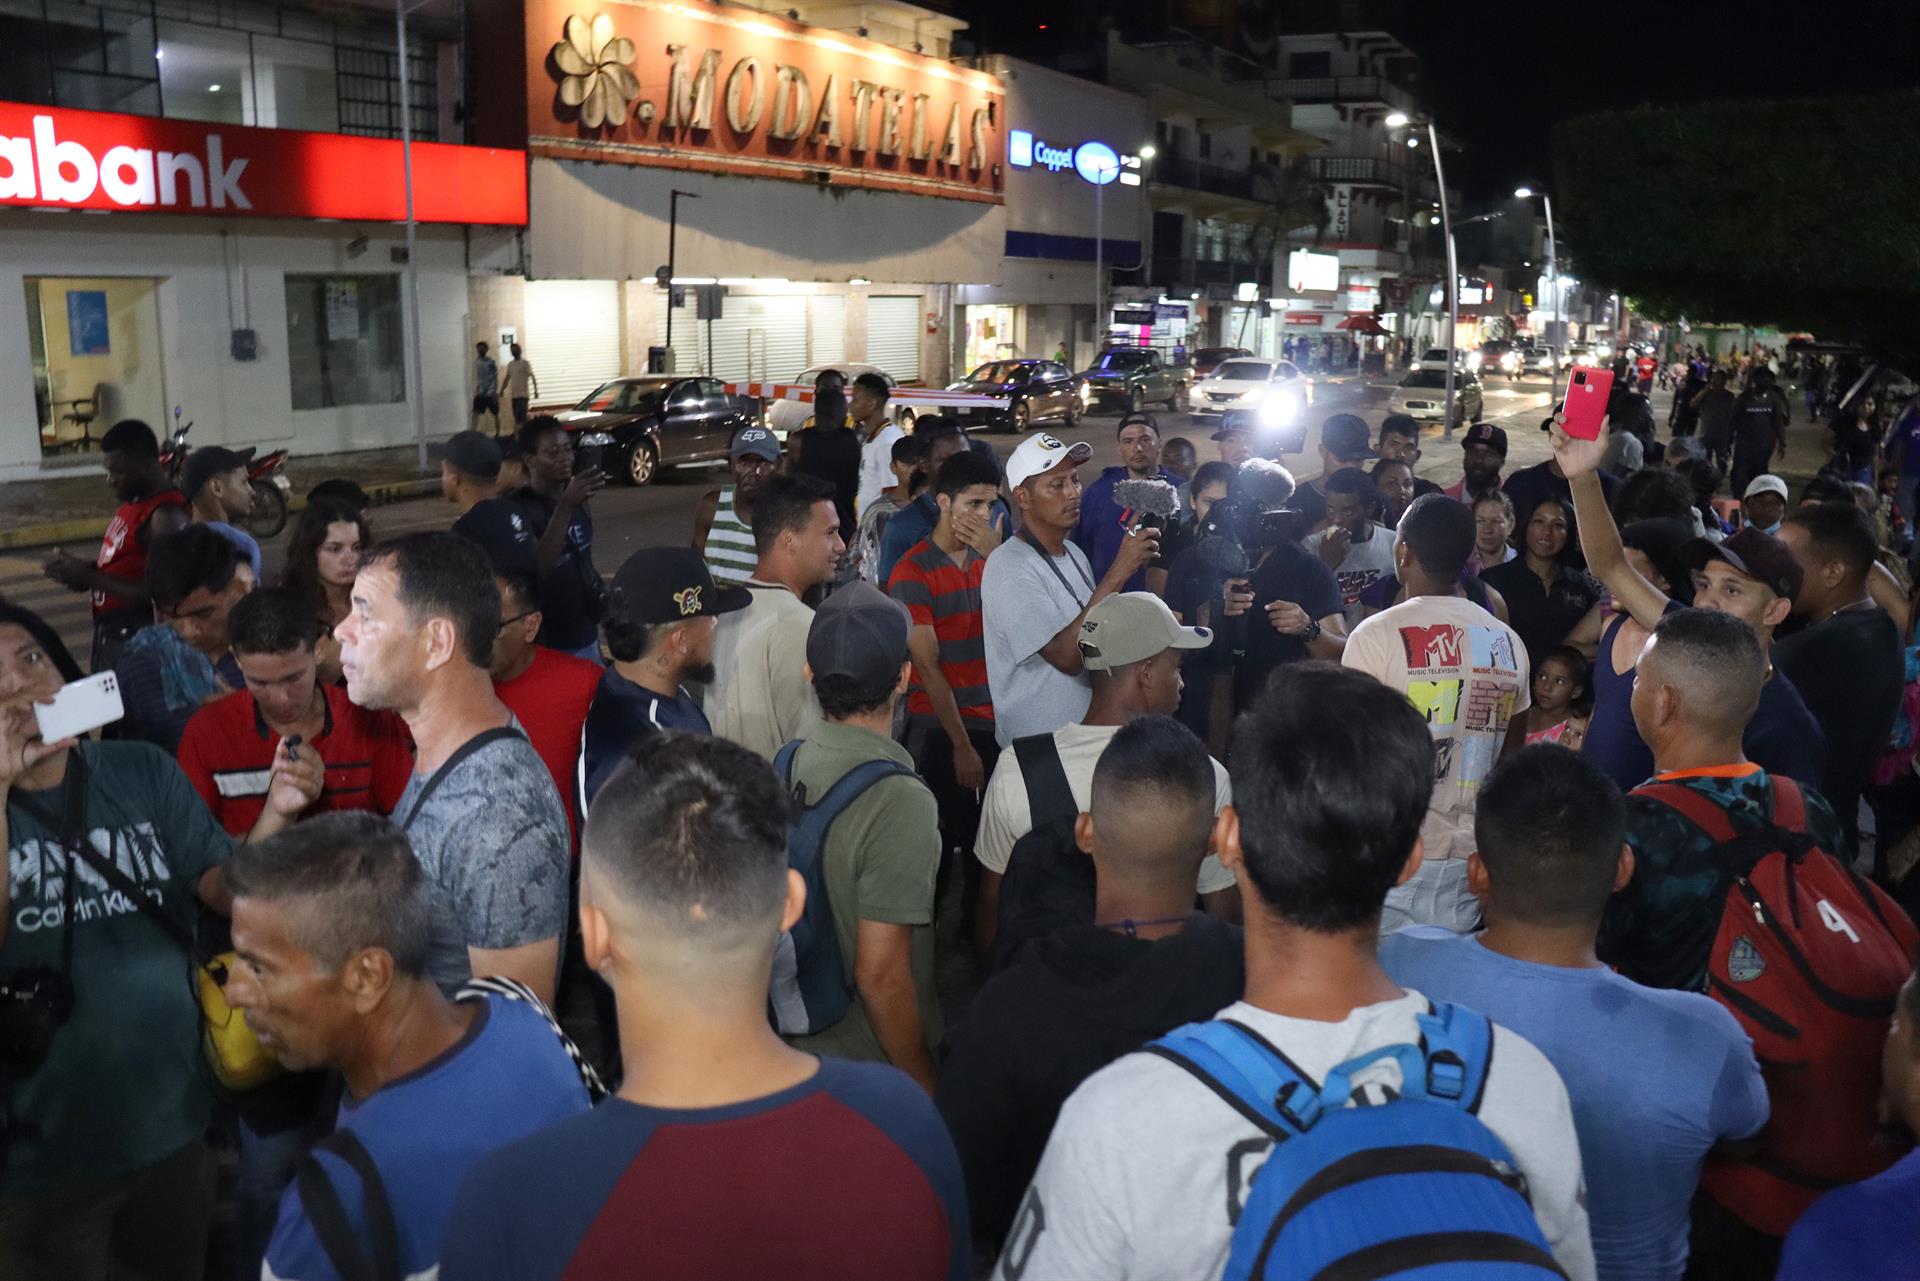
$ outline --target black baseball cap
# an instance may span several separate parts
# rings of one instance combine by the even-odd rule
[[[1342,413],[1330,416],[1323,422],[1321,444],[1325,450],[1341,461],[1352,462],[1378,457],[1371,443],[1371,432],[1365,420],[1354,414]]]
[[[463,474],[487,482],[497,480],[502,462],[502,447],[493,437],[474,430],[464,430],[451,436],[442,448],[441,456]]]
[[[1791,599],[1796,598],[1804,581],[1803,569],[1783,541],[1752,525],[1747,525],[1717,544],[1706,538],[1695,538],[1682,548],[1682,555],[1689,569],[1698,572],[1711,560],[1717,559],[1725,562],[1738,572],[1765,585],[1777,595]]]
[[[825,676],[845,676],[868,686],[895,678],[908,656],[909,617],[904,607],[871,585],[862,581],[833,592],[814,614],[805,648],[806,659],[815,680]]]
[[[1478,444],[1484,444],[1500,455],[1504,459],[1509,453],[1509,444],[1507,434],[1503,428],[1490,423],[1481,422],[1473,424],[1462,438],[1463,450]]]
[[[608,603],[609,614],[627,622],[643,625],[660,625],[693,618],[716,616],[746,608],[751,603],[752,593],[744,587],[716,585],[700,552],[690,547],[657,547],[638,550],[621,565],[614,578]]]
[[[215,476],[242,466],[251,461],[257,451],[252,447],[236,450],[216,445],[211,445],[192,450],[183,469],[181,489],[187,498],[192,499],[206,483]]]

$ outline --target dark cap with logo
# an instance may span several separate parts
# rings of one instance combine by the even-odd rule
[[[1688,568],[1697,572],[1713,559],[1724,561],[1738,572],[1762,583],[1777,595],[1791,599],[1796,597],[1804,581],[1803,570],[1784,541],[1749,524],[1717,544],[1703,537],[1692,540],[1681,551]]]
[[[237,450],[215,445],[198,448],[190,453],[183,470],[181,488],[187,498],[192,499],[206,483],[214,477],[249,463],[256,453],[253,447]]]
[[[637,625],[661,625],[693,618],[715,616],[740,610],[751,604],[751,592],[743,587],[716,585],[700,552],[690,547],[643,548],[629,557],[615,574],[608,602],[609,615]]]
[[[830,595],[814,614],[805,647],[806,660],[815,680],[825,676],[842,676],[872,687],[897,676],[908,655],[909,617],[904,607],[867,582],[857,582]]]
[[[1354,462],[1376,457],[1371,441],[1371,433],[1364,419],[1352,414],[1341,413],[1330,416],[1323,422],[1321,445],[1331,455],[1343,462]]]
[[[1491,423],[1480,422],[1472,425],[1462,438],[1463,450],[1478,445],[1484,445],[1491,449],[1504,459],[1508,455],[1509,447],[1508,436],[1504,429]]]

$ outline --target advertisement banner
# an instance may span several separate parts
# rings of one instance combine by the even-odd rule
[[[406,219],[403,143],[395,140],[218,124],[0,102],[0,207],[76,208],[108,211],[395,222]],[[524,226],[527,221],[527,180],[525,152],[418,142],[412,145],[415,215],[417,222]]]
[[[811,27],[768,12],[682,0],[527,0],[529,147],[535,155],[762,177],[1002,204],[1006,148],[1004,90],[997,77],[835,30]]]

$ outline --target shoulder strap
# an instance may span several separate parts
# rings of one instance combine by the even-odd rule
[[[1310,1128],[1320,1115],[1320,1092],[1317,1086],[1275,1047],[1249,1027],[1234,1020],[1219,1019],[1185,1025],[1142,1048],[1184,1069],[1273,1138],[1280,1142]]]
[[[795,757],[802,740],[797,739],[788,742],[778,749],[773,762],[774,768],[783,786],[790,792],[792,787],[792,770]]]
[[[1679,782],[1652,782],[1634,789],[1631,794],[1656,801],[1673,810],[1718,844],[1734,840],[1736,833],[1726,810],[1699,792]]]
[[[101,855],[86,838],[86,796],[89,783],[85,759],[79,748],[70,750],[67,776],[63,786],[63,818],[55,821],[38,802],[22,796],[10,796],[8,803],[19,806],[49,830],[60,831],[62,844],[70,857],[76,857],[102,878],[109,888],[124,897],[133,907],[152,921],[191,958],[197,958],[198,950],[192,930],[155,901],[106,857]],[[70,968],[72,932],[68,929],[62,941],[63,965]],[[72,880],[71,868],[67,880]]]
[[[428,779],[416,797],[405,818],[398,824],[403,831],[408,830],[421,809],[437,788],[454,769],[480,750],[504,738],[525,737],[510,725],[492,728],[477,735],[456,749]]]
[[[397,1226],[380,1172],[362,1143],[351,1130],[340,1130],[318,1142],[315,1152],[304,1157],[296,1175],[296,1189],[304,1211],[328,1259],[342,1281],[403,1281]],[[316,1155],[320,1151],[329,1152],[348,1164],[360,1181],[372,1249],[370,1257],[362,1248],[335,1185]]]
[[[1421,1047],[1426,1059],[1426,1092],[1430,1098],[1452,1103],[1476,1115],[1483,1100],[1493,1054],[1493,1024],[1477,1010],[1444,1002],[1430,1002],[1430,1012],[1416,1017],[1422,1032]]]
[[[37,801],[15,791],[8,795],[6,803],[20,808],[48,831],[57,833],[64,850],[75,851],[87,843],[86,802],[88,782],[87,766],[81,749],[77,746],[69,750],[67,771],[62,786],[62,816],[57,820]],[[75,879],[70,870],[63,878],[63,900],[61,954],[61,973],[71,975],[74,942],[73,913]]]
[[[1021,770],[1029,806],[1032,827],[1037,828],[1046,822],[1071,821],[1077,817],[1078,811],[1053,735],[1049,733],[1029,736],[1014,740],[1012,747]]]
[[[861,795],[870,788],[886,778],[897,776],[917,777],[913,769],[890,759],[873,759],[861,763],[850,770],[832,785],[815,805],[809,806],[809,815],[822,825],[822,837],[825,828]]]
[[[1030,531],[1023,526],[1017,536],[1035,552],[1074,602],[1083,607],[1086,603],[1070,584],[1051,555]],[[1082,578],[1087,578],[1087,573],[1076,564],[1076,569]],[[1087,585],[1089,591],[1094,590],[1094,585],[1089,578]]]
[[[1769,775],[1772,794],[1772,821],[1775,826],[1795,834],[1807,834],[1807,825],[1804,794],[1797,781],[1782,775]]]
[[[517,980],[504,976],[471,977],[454,995],[455,1002],[484,1001],[491,995],[528,1005],[543,1018],[572,1062],[592,1102],[596,1104],[606,1098],[609,1091],[597,1071],[558,1022],[550,1007],[531,989]]]

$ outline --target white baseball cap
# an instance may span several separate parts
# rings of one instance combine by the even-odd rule
[[[1764,493],[1773,493],[1786,500],[1789,494],[1788,487],[1783,479],[1774,474],[1762,474],[1752,480],[1743,494],[1743,500]]]
[[[1050,434],[1042,432],[1032,436],[1022,442],[1009,457],[1005,471],[1008,487],[1014,488],[1035,476],[1045,473],[1065,461],[1070,461],[1076,465],[1084,463],[1091,457],[1091,446],[1084,442],[1066,444]]]

